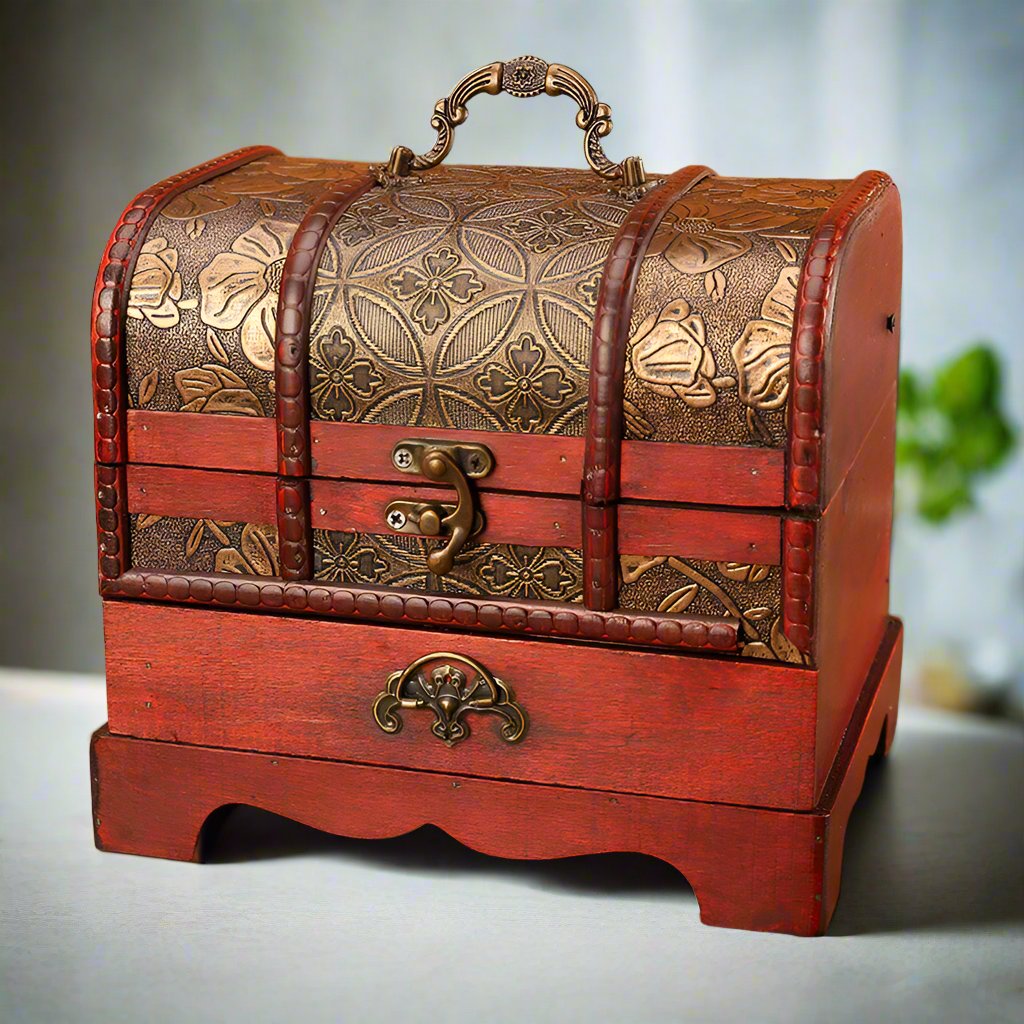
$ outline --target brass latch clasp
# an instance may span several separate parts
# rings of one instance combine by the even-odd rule
[[[487,476],[494,467],[494,456],[485,445],[473,443],[456,443],[428,440],[403,440],[396,444],[392,453],[392,463],[400,472],[420,475],[433,482],[452,484],[458,499],[455,505],[440,502],[397,500],[390,502],[385,509],[385,521],[389,529],[395,532],[428,537],[447,537],[447,542],[429,553],[427,561],[429,571],[436,575],[445,575],[453,567],[456,556],[468,540],[484,528],[484,518],[476,503],[476,498],[469,481]]]

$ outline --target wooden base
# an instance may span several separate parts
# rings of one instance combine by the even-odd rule
[[[891,620],[817,808],[801,812],[597,791],[231,750],[113,736],[103,726],[91,741],[95,843],[102,850],[185,860],[201,860],[203,827],[214,813],[232,805],[253,805],[332,833],[359,838],[382,838],[407,833],[427,823],[436,825],[467,846],[487,854],[516,859],[544,859],[605,852],[640,852],[663,859],[681,871],[694,889],[704,924],[811,936],[825,931],[837,902],[846,827],[872,754],[889,751],[896,723],[903,627]]]

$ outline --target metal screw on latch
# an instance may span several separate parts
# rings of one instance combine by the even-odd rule
[[[394,530],[399,531],[406,525],[407,519],[406,515],[398,509],[393,509],[387,513],[387,524]]]
[[[393,454],[393,463],[400,469],[407,469],[413,464],[413,456],[411,451],[406,448],[397,448]]]

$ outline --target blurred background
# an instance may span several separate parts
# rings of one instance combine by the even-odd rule
[[[902,358],[905,367],[892,605],[908,624],[907,698],[967,709],[1017,713],[1024,702],[1024,463],[1016,433],[1024,414],[1024,352],[1019,327],[1024,275],[1024,3],[934,0],[586,0],[579,2],[356,0],[335,3],[244,0],[7,2],[2,12],[4,153],[2,307],[4,460],[0,570],[0,664],[102,672],[100,602],[96,593],[88,320],[93,277],[108,234],[128,199],[147,185],[237,146],[268,142],[293,155],[383,160],[398,141],[423,150],[434,138],[427,124],[434,101],[482,63],[528,53],[572,65],[588,76],[616,114],[609,154],[640,152],[655,171],[703,162],[728,175],[851,177],[866,167],[889,171],[903,192],[905,240]],[[576,165],[582,160],[569,98],[523,105],[503,95],[479,103],[455,144],[456,162]]]

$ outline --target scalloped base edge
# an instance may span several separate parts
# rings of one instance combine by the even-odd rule
[[[513,859],[547,859],[606,852],[638,852],[660,858],[678,869],[693,887],[704,924],[809,936],[826,930],[838,898],[845,831],[872,755],[888,751],[895,730],[902,646],[902,625],[892,618],[817,808],[809,813],[496,780],[154,741],[111,735],[104,725],[92,737],[93,816],[96,845],[101,850],[183,860],[201,860],[204,828],[211,816],[234,804],[252,805],[328,832],[355,838],[384,838],[408,833],[426,824],[435,825],[466,846],[486,854]]]

